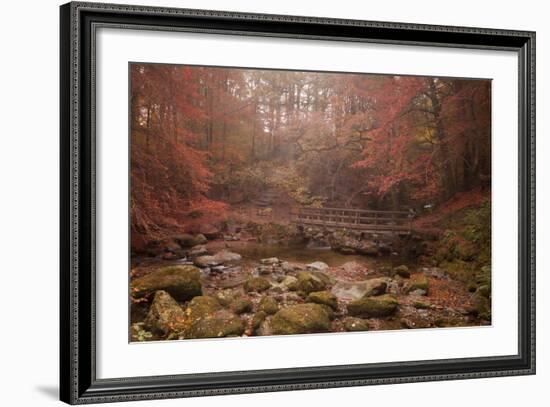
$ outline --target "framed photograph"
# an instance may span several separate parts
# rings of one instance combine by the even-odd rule
[[[73,404],[458,379],[535,374],[535,36],[534,32],[102,4],[74,2],[61,6],[61,400]]]

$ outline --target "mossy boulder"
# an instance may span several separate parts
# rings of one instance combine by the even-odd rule
[[[404,287],[406,293],[410,293],[417,290],[421,290],[427,293],[429,288],[429,282],[427,278],[424,274],[416,274],[411,277],[409,281],[408,280]]]
[[[296,291],[297,289],[297,284],[298,280],[295,276],[288,275],[282,280],[281,285],[282,287],[287,289],[291,291]]]
[[[184,332],[183,336],[187,339],[210,338],[215,338],[233,336],[241,336],[244,332],[245,326],[242,320],[232,312],[222,309],[193,320],[188,326]]]
[[[187,306],[185,313],[190,321],[197,319],[221,309],[222,307],[216,298],[209,296],[197,296],[192,299]]]
[[[131,282],[132,294],[138,298],[148,296],[160,290],[165,291],[177,301],[186,301],[202,294],[202,286],[200,280],[200,271],[195,267],[187,265],[177,265],[159,268],[144,276],[135,279]]]
[[[253,304],[249,299],[242,297],[234,300],[230,305],[231,310],[237,314],[241,314],[249,312],[251,312],[253,308]]]
[[[364,295],[365,297],[382,295],[386,293],[387,288],[388,284],[387,283],[387,279],[383,277],[379,278],[375,278],[371,279],[365,281],[365,290],[366,290]]]
[[[317,272],[317,273],[302,271],[297,274],[296,290],[301,291],[307,294],[311,292],[320,291],[326,290],[327,285],[327,281],[325,278],[321,277],[322,273]]]
[[[214,296],[221,305],[225,307],[230,305],[238,296],[243,295],[239,293],[232,289],[225,289],[223,290],[217,291],[214,295]]]
[[[343,325],[345,330],[349,332],[365,331],[369,330],[368,322],[364,319],[355,317],[346,317],[343,321]]]
[[[403,278],[410,278],[410,273],[409,268],[405,265],[401,265],[397,267],[396,267],[392,270],[392,274],[397,275]]]
[[[254,315],[251,322],[252,328],[253,330],[257,330],[265,319],[267,318],[267,313],[261,310]]]
[[[278,303],[275,298],[274,298],[270,296],[264,296],[260,301],[258,308],[259,310],[264,312],[269,315],[272,315],[278,312],[279,308]]]
[[[179,304],[165,291],[160,290],[155,293],[154,298],[144,323],[145,327],[158,334],[165,335],[173,331],[177,331],[183,328],[185,319],[185,313]]]
[[[194,236],[190,234],[182,234],[173,237],[173,240],[177,242],[181,247],[188,248],[198,245],[203,244],[207,241],[204,235],[200,234]]]
[[[427,302],[423,301],[415,301],[414,300],[413,305],[416,309],[427,309],[431,308],[431,304]]]
[[[337,310],[338,306],[338,301],[336,296],[329,291],[319,291],[315,292],[310,292],[305,301],[312,303],[320,304],[325,305],[329,307],[333,310]]]
[[[262,277],[251,277],[244,283],[244,287],[245,291],[250,292],[261,292],[266,290],[270,288],[271,287],[271,283],[266,279]]]
[[[272,319],[272,329],[274,334],[286,335],[287,334],[299,334],[323,332],[328,332],[330,329],[330,321],[328,312],[322,305],[311,303],[307,303],[290,306],[282,309],[275,314]]]
[[[384,317],[392,315],[397,311],[398,305],[398,300],[392,295],[386,294],[381,296],[371,297],[365,297],[361,299],[350,302],[347,307],[348,315],[368,318],[373,317]]]

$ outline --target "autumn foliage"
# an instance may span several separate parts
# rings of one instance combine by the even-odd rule
[[[426,77],[300,72],[220,68],[153,64],[131,64],[131,215],[132,239],[152,240],[175,232],[199,230],[205,224],[217,222],[229,216],[231,203],[251,201],[264,189],[275,189],[301,205],[333,205],[362,208],[385,209],[419,208],[447,201],[457,193],[490,186],[491,108],[491,81]]]

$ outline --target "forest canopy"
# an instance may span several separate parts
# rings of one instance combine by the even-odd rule
[[[224,220],[233,204],[254,201],[264,190],[274,190],[288,197],[291,206],[326,206],[389,210],[416,209],[446,201],[457,193],[490,185],[491,167],[491,81],[485,80],[386,75],[285,71],[133,63],[131,67],[131,217],[132,239],[147,241],[181,230],[192,231],[205,224]]]

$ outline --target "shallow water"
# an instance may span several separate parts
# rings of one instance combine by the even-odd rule
[[[316,261],[321,261],[332,267],[337,267],[342,265],[347,262],[354,261],[362,263],[374,263],[375,259],[360,255],[345,255],[326,248],[309,248],[304,245],[289,246],[281,245],[271,245],[252,242],[247,242],[246,244],[234,249],[237,252],[242,255],[244,260],[257,261],[265,258],[276,257],[285,261],[301,263],[310,263]]]

